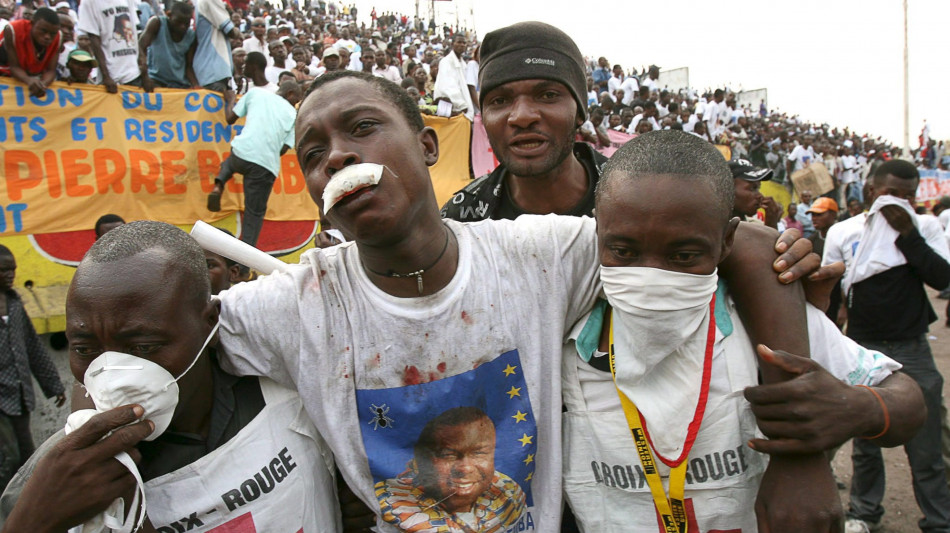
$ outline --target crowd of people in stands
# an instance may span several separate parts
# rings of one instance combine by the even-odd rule
[[[417,100],[423,113],[473,116],[478,113],[478,39],[473,31],[391,12],[370,12],[370,24],[357,23],[358,7],[320,1],[300,7],[277,8],[261,0],[249,3],[217,0],[175,1],[144,0],[136,5],[128,0],[62,0],[48,7],[43,0],[27,0],[18,6],[0,2],[0,24],[4,28],[0,55],[0,75],[10,75],[27,84],[33,96],[42,96],[50,82],[99,83],[114,93],[118,84],[139,86],[148,92],[157,87],[211,89],[226,95],[241,95],[255,87],[276,93],[283,80],[306,85],[324,73],[339,70],[365,71],[400,84]],[[769,109],[764,99],[757,105],[738,105],[737,93],[727,88],[701,91],[662,85],[659,66],[626,69],[601,57],[587,60],[589,120],[577,131],[578,138],[602,149],[611,145],[609,129],[633,135],[654,130],[677,128],[731,149],[733,159],[744,158],[760,167],[773,169],[775,181],[787,183],[790,175],[814,162],[822,162],[836,181],[836,199],[843,209],[850,200],[863,201],[863,184],[877,165],[900,155],[900,149],[880,137],[804,120],[798,116]],[[913,154],[920,167],[950,169],[950,151],[926,134]]]
[[[113,93],[118,84],[141,86],[148,92],[157,87],[203,88],[240,95],[257,86],[276,93],[281,81],[292,80],[305,84],[324,73],[336,70],[366,71],[402,84],[419,102],[423,112],[436,114],[440,99],[452,105],[444,112],[472,117],[477,113],[478,40],[472,31],[392,12],[370,13],[370,24],[357,23],[358,8],[321,1],[299,7],[277,8],[261,0],[225,3],[221,0],[169,1],[89,0],[63,0],[47,6],[45,0],[27,0],[16,6],[8,0],[0,3],[0,20],[4,43],[0,50],[0,75],[10,75],[29,85],[32,94],[39,97],[53,80],[103,84]],[[822,161],[839,184],[838,201],[843,207],[849,198],[862,199],[861,184],[874,165],[899,155],[899,148],[880,138],[825,124],[809,123],[798,116],[769,109],[766,103],[737,105],[737,93],[727,88],[701,91],[690,88],[662,86],[659,66],[626,69],[603,58],[588,61],[588,110],[591,118],[577,133],[582,139],[602,148],[610,145],[608,129],[633,134],[662,129],[680,129],[731,149],[735,158],[745,158],[762,167],[772,168],[778,182],[812,162]],[[950,155],[941,142],[927,138],[914,154],[921,167],[948,169]]]

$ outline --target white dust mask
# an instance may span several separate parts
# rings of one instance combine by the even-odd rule
[[[92,361],[85,373],[84,386],[95,404],[97,412],[104,412],[123,405],[137,404],[144,408],[144,417],[154,423],[154,431],[143,440],[154,440],[164,432],[170,424],[179,400],[179,390],[177,382],[193,367],[217,331],[219,324],[215,324],[199,351],[184,372],[176,377],[169,373],[166,369],[152,361],[121,352],[105,352]]]
[[[711,316],[710,303],[718,284],[717,272],[707,275],[688,274],[646,267],[602,267],[600,272],[605,294],[613,310],[613,319],[616,379],[617,387],[634,402],[646,421],[657,452],[668,458],[676,458],[682,450],[690,420],[698,402]]]
[[[95,405],[96,409],[83,409],[70,414],[64,431],[68,434],[81,426],[96,414],[124,405],[139,404],[144,410],[144,418],[154,422],[154,431],[143,440],[153,440],[162,434],[171,423],[179,398],[179,389],[177,383],[196,363],[217,331],[220,323],[216,323],[200,349],[187,368],[177,378],[152,361],[121,352],[104,352],[91,362],[84,375],[84,386]],[[130,533],[141,528],[147,510],[143,481],[136,465],[126,452],[121,452],[114,457],[129,470],[136,480],[137,488],[127,515],[123,498],[115,499],[105,511],[87,520],[84,524],[70,530],[71,532],[110,530],[120,533]]]

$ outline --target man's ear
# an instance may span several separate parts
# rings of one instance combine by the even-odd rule
[[[723,237],[721,250],[720,263],[728,257],[732,250],[736,233],[740,220],[738,217],[733,217],[728,222]]]
[[[434,129],[430,127],[426,127],[418,133],[418,137],[423,148],[426,165],[430,167],[436,164],[439,158],[439,148],[437,135]]]
[[[232,264],[228,269],[229,281],[231,285],[238,283],[242,281],[241,276],[241,268],[239,264]]]

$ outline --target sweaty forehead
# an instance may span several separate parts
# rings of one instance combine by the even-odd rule
[[[298,111],[297,128],[308,125],[304,122],[315,113],[327,110],[332,106],[335,110],[344,111],[349,108],[361,105],[373,105],[380,109],[387,109],[387,107],[396,112],[396,104],[387,99],[375,86],[366,81],[351,77],[338,79],[318,87],[308,96]]]
[[[619,171],[615,171],[602,178],[602,192],[596,199],[596,213],[611,214],[616,212],[622,214],[624,219],[635,219],[639,216],[656,211],[662,211],[669,215],[674,212],[690,218],[697,218],[709,213],[715,213],[715,196],[712,184],[708,180],[672,174],[640,174],[628,176]]]
[[[128,257],[108,262],[83,261],[77,269],[67,296],[67,307],[72,303],[127,300],[139,301],[143,303],[161,299],[170,294],[174,295],[179,304],[186,300],[189,283],[184,269],[177,266],[168,252],[157,248],[153,248]]]

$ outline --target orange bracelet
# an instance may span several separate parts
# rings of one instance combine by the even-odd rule
[[[882,431],[875,436],[865,437],[859,437],[866,440],[873,440],[884,436],[888,431],[890,427],[890,419],[889,412],[885,403],[879,393],[872,388],[865,385],[857,385],[858,387],[862,387],[868,390],[876,397],[882,408],[884,420],[884,426]]]

